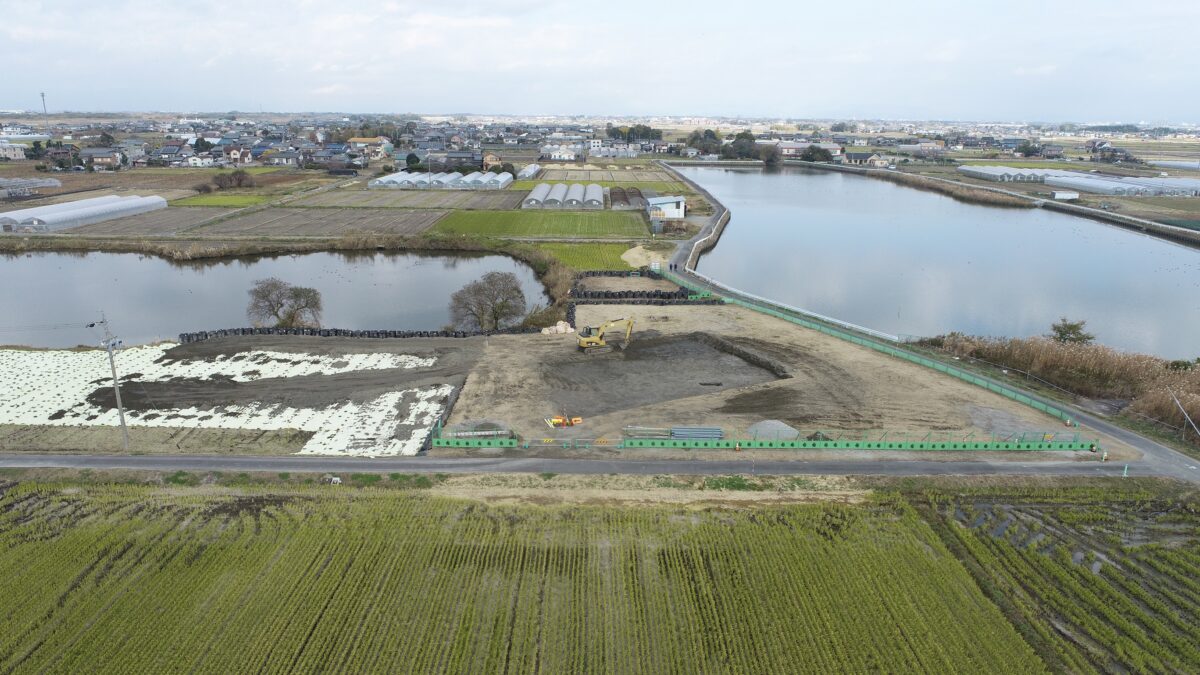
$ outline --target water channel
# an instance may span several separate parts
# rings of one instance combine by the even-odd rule
[[[769,171],[679,166],[680,172],[702,185],[732,211],[732,218],[717,246],[702,257],[697,270],[728,285],[761,296],[893,334],[928,336],[954,331],[990,336],[1026,336],[1042,334],[1061,316],[1084,320],[1097,341],[1117,348],[1175,358],[1200,357],[1200,251],[1099,222],[1040,209],[996,208],[960,202],[948,197],[858,175],[791,168]]]
[[[128,344],[177,339],[179,332],[250,326],[246,316],[247,292],[256,280],[271,277],[320,290],[324,304],[322,326],[350,329],[438,330],[448,323],[450,294],[489,271],[514,272],[520,281],[529,307],[548,304],[546,293],[530,267],[505,256],[371,253],[317,253],[176,263],[152,256],[105,253],[36,253],[0,256],[0,344],[58,347],[97,344],[98,332],[84,326],[105,313],[117,334]]]

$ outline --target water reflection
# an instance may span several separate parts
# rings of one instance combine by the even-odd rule
[[[1088,329],[1107,345],[1174,358],[1200,357],[1200,251],[1097,222],[1038,209],[1005,209],[966,204],[943,196],[860,176],[793,169],[769,172],[689,167],[680,170],[707,188],[733,211],[733,218],[716,248],[702,258],[698,269],[735,287],[891,333],[929,335],[955,330],[975,334],[1024,336],[1044,333],[1059,316],[1088,319]]]
[[[295,284],[318,288],[324,299],[323,325],[339,328],[437,330],[448,322],[448,299],[454,291],[490,271],[513,272],[521,282],[529,306],[549,303],[531,268],[507,257],[491,255],[400,254],[356,251],[175,262],[138,254],[86,253],[32,253],[0,258],[0,344],[67,346],[96,343],[96,336],[81,325],[96,319],[102,309],[127,344],[174,338],[179,332],[250,325],[244,315],[249,289],[255,280],[273,276]],[[47,324],[73,326],[46,330]]]

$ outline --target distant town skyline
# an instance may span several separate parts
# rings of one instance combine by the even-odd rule
[[[600,7],[542,0],[377,3],[364,10],[308,1],[237,3],[222,0],[166,6],[146,0],[17,3],[4,0],[6,20],[0,27],[1,109],[41,110],[41,92],[46,90],[50,111],[336,111],[372,113],[454,111],[485,115],[702,116],[718,117],[1176,124],[1200,123],[1196,65],[1200,60],[1200,42],[1182,37],[1183,28],[1200,23],[1200,3],[1151,0],[1136,5],[1100,0],[1084,4],[1029,1],[962,3],[937,0],[845,6],[763,2],[698,7],[698,3],[616,1]]]

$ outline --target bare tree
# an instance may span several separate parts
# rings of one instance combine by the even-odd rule
[[[289,328],[296,327],[319,327],[322,309],[321,294],[316,289],[296,286],[273,277],[256,281],[254,285],[249,291],[250,301],[247,307],[247,316],[252,323],[259,325],[273,323],[275,327]]]
[[[525,315],[526,301],[517,276],[508,272],[489,272],[479,279],[468,284],[452,295],[450,304],[451,322],[456,329],[492,331],[511,325]]]

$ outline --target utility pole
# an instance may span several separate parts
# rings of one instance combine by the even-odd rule
[[[1167,390],[1186,420],[1191,426],[1198,436],[1200,436],[1200,428],[1197,428],[1196,422],[1195,424],[1179,400],[1169,388]]]
[[[118,339],[111,333],[109,324],[103,313],[100,321],[88,324],[89,329],[101,324],[104,328],[105,337],[101,344],[107,351],[111,370],[115,398],[118,410],[123,439],[123,447],[125,451],[129,451],[129,435],[125,417],[117,373],[115,366],[115,349],[121,345],[122,341]]]
[[[40,92],[40,96],[43,104],[43,113],[44,133],[49,134],[48,118],[48,114],[45,99],[45,92]]]

